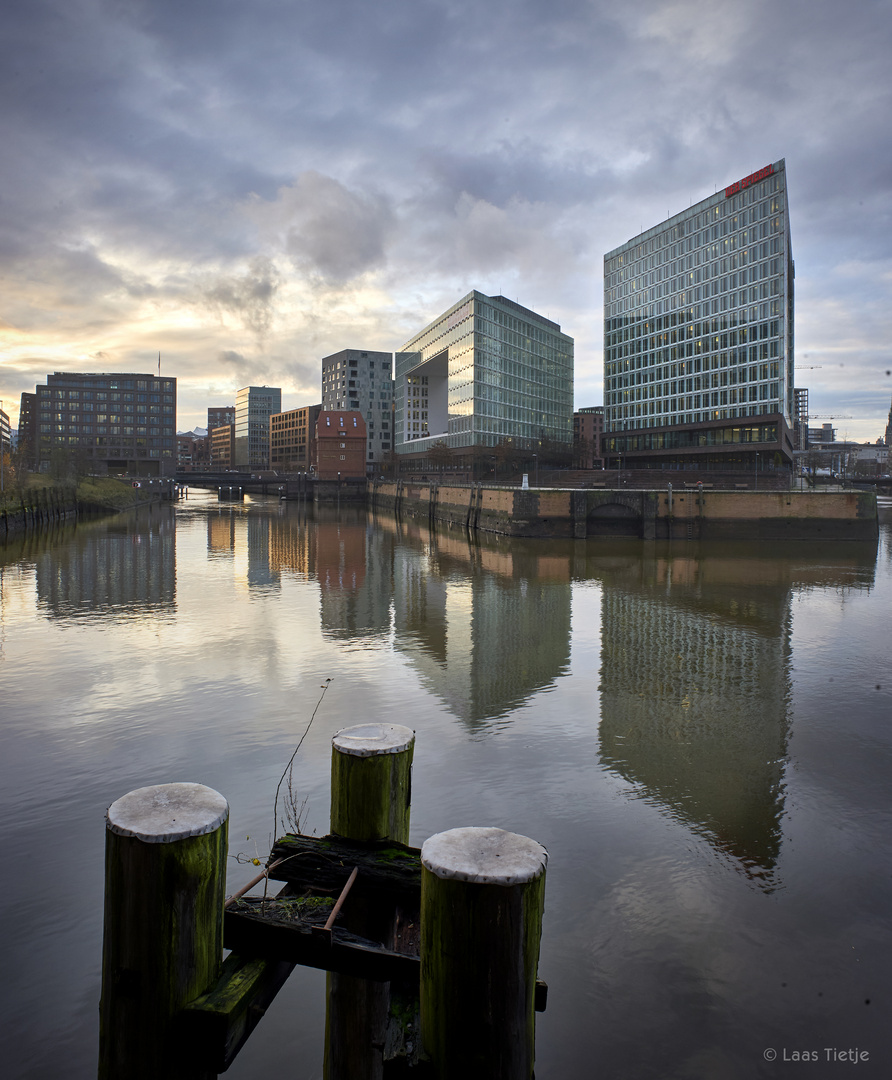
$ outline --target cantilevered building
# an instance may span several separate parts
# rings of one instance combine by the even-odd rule
[[[417,334],[395,356],[395,451],[402,455],[423,454],[440,441],[450,448],[493,447],[508,439],[521,448],[533,450],[544,443],[570,446],[572,439],[573,389],[573,339],[562,333],[558,324],[502,296],[487,296],[473,290]]]
[[[604,258],[604,349],[605,455],[609,464],[624,463],[626,467],[733,469],[787,466],[792,459],[794,410],[793,293],[794,266],[791,249],[784,159],[768,165],[610,251]]]

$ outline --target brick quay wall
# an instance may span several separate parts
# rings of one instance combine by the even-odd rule
[[[433,482],[381,481],[369,484],[368,499],[370,508],[430,521],[464,525],[469,528],[512,536],[570,538],[637,536],[644,539],[875,540],[878,535],[876,494],[857,490],[755,491],[731,491],[685,488],[680,490],[582,489],[522,489],[483,485],[444,486]]]

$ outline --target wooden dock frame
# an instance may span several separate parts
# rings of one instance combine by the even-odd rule
[[[447,868],[443,903],[453,903],[456,888],[501,904],[510,917],[521,911],[524,925],[508,937],[524,942],[522,964],[512,953],[514,945],[479,950],[479,942],[468,941],[469,964],[453,972],[440,955],[436,935],[427,942],[427,970],[464,984],[436,994],[424,989],[422,953],[422,894],[423,850],[407,846],[413,731],[396,725],[379,724],[344,730],[333,739],[332,819],[345,832],[366,833],[362,837],[287,835],[275,844],[266,869],[251,886],[266,876],[285,885],[274,897],[223,900],[220,883],[225,862],[225,821],[201,834],[203,847],[212,854],[196,861],[178,838],[169,842],[170,823],[153,824],[159,839],[149,843],[135,831],[128,837],[140,853],[135,877],[110,871],[107,878],[100,1077],[162,1075],[190,1080],[206,1080],[227,1069],[297,964],[329,971],[325,1080],[382,1080],[398,1076],[446,1078],[455,1067],[429,1033],[434,1060],[421,1045],[420,1016],[426,1015],[426,1031],[450,1032],[467,1023],[467,1001],[486,1010],[493,1004],[480,999],[479,983],[497,988],[499,1002],[511,1001],[502,1034],[465,1060],[467,1079],[497,1074],[508,1080],[531,1080],[534,1038],[533,1010],[544,1011],[547,987],[536,979],[544,890],[544,850],[523,836],[513,838],[543,854],[532,878],[531,902],[518,902],[517,882],[475,883]],[[184,953],[211,958],[185,990],[165,986],[168,943],[163,933],[152,936],[139,919],[119,920],[127,895],[141,891],[150,879],[164,880],[157,867],[179,863],[202,867],[197,889],[206,896],[209,881],[216,883],[215,907],[221,914],[222,942],[214,920],[192,929],[204,942],[191,941]],[[119,940],[140,939],[144,956],[160,953],[162,961],[127,975],[165,1002],[163,1022],[146,1023],[145,1002],[126,1016],[128,991],[109,944],[116,933]],[[151,790],[162,804],[169,790],[195,788],[226,805],[221,795],[199,785],[163,785]],[[353,796],[361,789],[370,793],[368,813]],[[342,906],[352,929],[334,924]],[[109,818],[108,852],[118,844]],[[160,886],[154,890],[156,909],[165,903]],[[498,833],[502,830],[452,830],[456,833]],[[519,1056],[507,1051],[519,1041],[525,1049]],[[428,912],[429,923],[449,916]],[[223,964],[221,946],[233,951]],[[109,854],[107,868],[120,863]],[[439,857],[433,875],[443,872]]]

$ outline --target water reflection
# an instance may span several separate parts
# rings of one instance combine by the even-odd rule
[[[474,538],[461,529],[432,532],[413,523],[381,522],[379,529],[392,529],[399,541],[394,569],[394,604],[395,646],[417,669],[427,687],[439,697],[454,715],[475,730],[482,730],[553,684],[569,668],[571,612],[570,559],[566,556],[554,558],[544,546],[501,542],[496,538]]]
[[[875,569],[874,545],[799,546],[763,554],[750,548],[691,546],[597,554],[588,560],[587,574],[602,580],[601,751],[602,764],[738,862],[767,887],[772,887],[780,848],[791,697],[791,602],[795,590],[806,588],[870,589]]]
[[[247,584],[272,583],[282,573],[294,573],[318,583],[320,602],[320,626],[323,636],[349,647],[393,647],[408,659],[426,685],[455,716],[476,730],[507,714],[542,689],[551,686],[567,669],[570,649],[571,563],[568,552],[557,555],[541,545],[511,545],[494,538],[477,541],[461,530],[438,532],[389,518],[370,519],[363,510],[322,508],[311,511],[293,503],[277,512],[211,511],[208,524],[208,553],[237,557],[241,543],[247,542]]]
[[[121,515],[102,521],[87,523],[63,532],[35,558],[38,611],[50,618],[74,618],[100,615],[111,619],[142,618],[148,610],[159,614],[175,609],[176,602],[175,519],[167,508],[154,507],[137,514]]]

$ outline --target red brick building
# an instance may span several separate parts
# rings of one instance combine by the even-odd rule
[[[317,438],[317,464],[316,475],[319,479],[332,480],[352,478],[363,480],[366,476],[366,459],[367,429],[362,413],[358,411],[322,411],[319,415],[316,428]]]
[[[594,406],[577,410],[573,415],[573,437],[577,468],[585,469],[602,468],[604,463],[601,453],[601,445],[604,423],[604,406]]]

